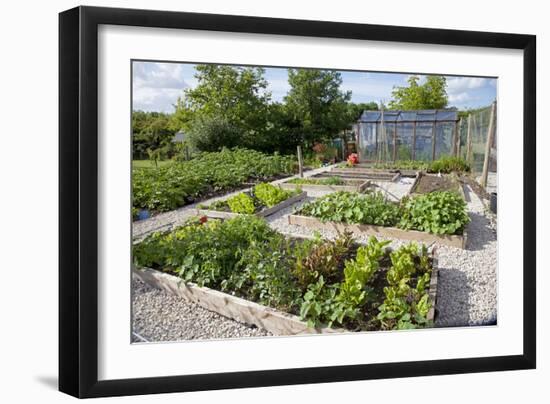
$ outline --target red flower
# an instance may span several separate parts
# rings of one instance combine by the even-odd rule
[[[348,157],[347,161],[349,165],[354,165],[359,163],[358,155],[355,153],[351,153]]]
[[[208,217],[206,216],[201,216],[199,220],[201,224],[203,224],[207,222],[208,221]]]

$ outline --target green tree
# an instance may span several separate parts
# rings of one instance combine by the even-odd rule
[[[214,152],[219,151],[224,147],[230,148],[238,145],[242,134],[241,130],[236,126],[231,123],[224,117],[214,115],[206,116],[199,115],[192,123],[187,133],[189,144],[201,151]]]
[[[446,107],[448,103],[448,98],[446,90],[446,78],[442,76],[427,76],[426,83],[419,84],[419,76],[411,76],[408,80],[409,85],[404,87],[394,87],[392,94],[392,99],[388,105],[390,109],[406,110],[425,109],[441,109]]]
[[[204,119],[218,117],[241,130],[242,134],[239,145],[247,147],[253,147],[257,137],[265,132],[267,110],[271,95],[267,90],[268,83],[264,78],[264,69],[260,68],[226,66],[222,65],[197,65],[195,76],[199,83],[194,89],[184,89],[184,95],[178,101],[172,122],[172,126],[179,129],[190,130],[193,122],[200,122]]]
[[[307,147],[311,146],[316,142],[326,141],[336,135],[341,130],[349,126],[348,103],[351,97],[351,92],[343,92],[340,88],[342,81],[341,74],[335,71],[306,69],[288,69],[288,79],[291,89],[285,98],[286,108],[291,121],[299,123],[297,129],[300,133],[299,141]]]
[[[348,112],[349,120],[350,124],[356,122],[360,117],[364,110],[371,110],[375,111],[380,109],[376,102],[360,103],[351,103],[351,101],[348,105]]]
[[[133,111],[132,116],[133,154],[134,152],[134,158],[142,158],[148,155],[147,149],[152,150],[162,149],[162,154],[165,155],[169,152],[172,146],[172,140],[175,132],[171,125],[171,116],[168,114],[156,112]]]

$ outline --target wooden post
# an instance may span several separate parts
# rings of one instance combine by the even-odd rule
[[[491,109],[490,119],[489,124],[486,143],[483,168],[481,180],[480,184],[483,188],[487,188],[488,173],[489,167],[489,163],[491,148],[493,141],[495,129],[495,122],[496,102],[493,102]]]
[[[435,155],[436,147],[435,149],[436,143],[436,121],[434,120],[432,127],[432,161],[435,160]]]
[[[397,151],[397,123],[394,124],[393,139],[393,155],[392,157],[394,163],[396,161]]]
[[[381,133],[382,141],[384,144],[384,149],[380,148],[380,154],[379,161],[381,161],[382,157],[382,151],[386,149],[387,145],[386,137],[386,133],[384,119],[384,109],[382,106],[381,111]]]
[[[413,124],[413,129],[412,146],[412,152],[411,157],[412,155],[412,160],[415,160],[415,156],[416,134],[416,128],[417,124],[416,119]]]
[[[302,179],[303,177],[303,162],[301,146],[298,145],[297,148],[297,153],[299,168],[299,175]]]
[[[188,161],[190,160],[190,157],[189,148],[186,144],[185,149],[185,160]]]
[[[455,141],[456,139],[455,146],[455,152],[456,157],[460,157],[460,134],[460,130],[462,121],[460,118],[455,124]]]
[[[467,136],[466,145],[467,149],[466,150],[466,161],[471,164],[471,157],[472,147],[471,140],[472,120],[472,115],[470,114],[468,115],[467,130]]]

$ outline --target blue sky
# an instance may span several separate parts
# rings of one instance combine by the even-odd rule
[[[133,109],[146,111],[173,112],[176,101],[183,93],[184,88],[193,88],[198,84],[194,76],[195,69],[193,64],[177,63],[133,62]],[[393,73],[359,72],[352,72],[342,71],[342,89],[352,91],[352,102],[390,101],[392,89],[396,86],[406,86],[409,74]],[[496,79],[468,77],[447,76],[447,91],[449,98],[449,106],[454,106],[460,109],[472,108],[489,105],[496,97]],[[283,68],[266,68],[265,77],[269,84],[268,90],[272,93],[272,101],[281,101],[288,91],[287,70]]]

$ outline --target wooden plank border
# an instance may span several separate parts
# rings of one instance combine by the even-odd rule
[[[294,204],[308,197],[306,192],[301,192],[301,193],[290,198],[274,206],[255,213],[254,215],[260,217],[266,217],[273,214]],[[207,209],[203,209],[197,208],[195,213],[200,216],[206,216],[211,218],[215,218],[228,219],[240,216],[245,216],[242,214],[231,212],[219,211]]]
[[[348,332],[353,332],[342,328],[321,327],[317,328],[310,327],[297,316],[206,287],[201,287],[195,284],[187,282],[176,276],[149,268],[134,268],[131,275],[154,288],[162,290],[194,303],[208,310],[245,324],[253,325],[266,330],[275,335],[297,335],[320,334],[330,334]],[[426,319],[434,322],[436,314],[438,273],[438,262],[436,254],[432,252],[432,270],[428,292],[431,306]]]
[[[424,172],[420,171],[421,172],[417,172],[417,175],[413,184],[410,190],[409,191],[409,195],[412,196],[416,195],[420,195],[422,194],[416,192],[416,190],[422,177],[425,176],[434,176],[437,174],[428,174]],[[441,174],[447,176],[451,176],[458,186],[458,192],[465,201],[466,199],[465,194],[463,188],[462,183],[460,179],[456,173],[453,173],[449,174]]]
[[[292,190],[300,188],[306,192],[320,192],[324,191],[329,192],[345,191],[352,192],[362,192],[367,189],[370,184],[369,180],[364,181],[360,179],[350,179],[350,181],[355,181],[359,184],[355,185],[333,185],[311,184],[296,184],[285,182],[278,184],[282,189]]]
[[[191,283],[185,282],[179,277],[148,268],[133,269],[133,276],[152,287],[163,290],[192,302],[206,309],[240,322],[255,325],[276,335],[328,334],[340,333],[348,330],[337,328],[313,328],[296,316],[225,293],[205,287],[201,287]]]
[[[323,222],[317,218],[295,214],[288,215],[288,224],[307,227],[313,230],[324,230],[329,231],[334,230],[340,233],[347,231],[351,231],[355,236],[372,235],[380,237],[416,241],[427,243],[434,243],[464,249],[466,248],[467,232],[465,228],[463,235],[438,235],[415,230],[404,230],[397,228],[372,225],[356,224],[351,224],[336,222]]]

